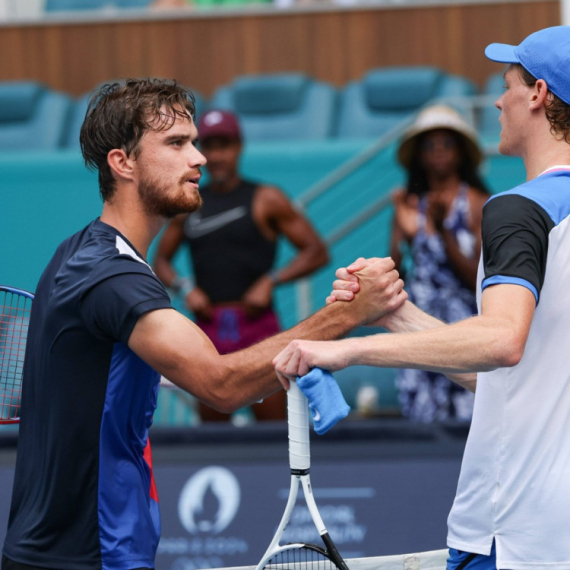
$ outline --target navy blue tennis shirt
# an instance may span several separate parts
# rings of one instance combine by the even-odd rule
[[[146,262],[122,234],[109,225],[97,220],[61,244],[40,279],[33,305],[26,351],[19,443],[10,516],[3,554],[16,562],[61,570],[125,570],[153,566],[160,533],[160,522],[151,469],[144,456],[156,401],[160,376],[127,347],[127,342],[138,318],[150,310],[171,308],[169,296]]]

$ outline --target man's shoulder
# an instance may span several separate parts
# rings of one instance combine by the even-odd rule
[[[500,208],[506,211],[512,211],[515,204],[524,201],[528,201],[538,208],[545,212],[556,226],[570,215],[570,171],[555,171],[541,175],[510,190],[492,196],[487,203],[486,208],[491,204],[493,208]]]
[[[67,247],[68,257],[67,261],[60,271],[67,271],[73,274],[78,281],[82,281],[85,289],[89,289],[94,285],[108,278],[123,274],[138,273],[155,277],[154,273],[144,258],[137,252],[132,244],[117,229],[96,220],[83,230],[72,236],[62,246]]]
[[[254,199],[258,201],[266,201],[276,203],[290,203],[289,197],[285,194],[283,190],[276,185],[271,184],[267,183],[258,183],[255,188]]]

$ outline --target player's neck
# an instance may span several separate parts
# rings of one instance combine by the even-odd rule
[[[100,220],[118,230],[121,234],[125,236],[138,252],[146,259],[150,245],[165,223],[166,219],[156,216],[152,217],[144,212],[140,203],[129,205],[114,199],[113,201],[104,203],[103,209]]]
[[[570,145],[562,140],[557,140],[547,144],[542,144],[540,150],[536,147],[522,156],[524,162],[527,174],[527,180],[532,180],[550,168],[559,165],[570,165]]]

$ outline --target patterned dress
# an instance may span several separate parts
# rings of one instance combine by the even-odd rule
[[[413,262],[412,276],[407,281],[407,289],[411,301],[425,312],[449,323],[467,318],[477,313],[475,293],[464,286],[449,264],[443,239],[439,233],[429,234],[426,230],[426,220],[427,198],[423,197],[419,205],[419,226],[418,231],[411,245],[411,255]],[[442,374],[412,369],[398,370],[396,381],[403,415],[412,420],[425,423],[450,419],[471,420],[474,394],[460,387]],[[468,196],[468,186],[463,184],[451,207],[444,224],[447,229],[453,233],[464,256],[471,257],[475,255],[476,238],[469,228],[470,206]]]

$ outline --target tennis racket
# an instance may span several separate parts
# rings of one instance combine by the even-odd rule
[[[310,467],[309,412],[307,399],[293,381],[287,394],[288,408],[289,456],[291,475],[290,492],[283,516],[274,537],[256,569],[302,570],[314,568],[314,570],[349,570],[330,537],[319,513],[313,496],[309,473]],[[292,514],[298,493],[301,482],[306,503],[317,530],[323,542],[322,546],[313,544],[299,543],[280,545],[281,538]]]
[[[11,424],[19,422],[22,381],[26,343],[32,302],[34,295],[29,292],[6,286],[0,286],[0,424]]]

